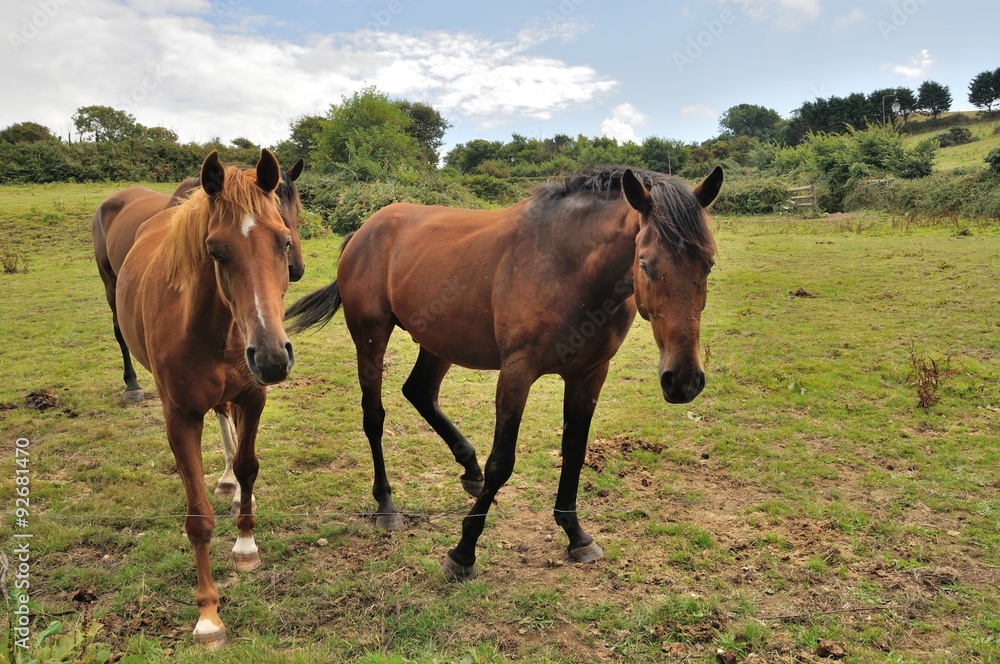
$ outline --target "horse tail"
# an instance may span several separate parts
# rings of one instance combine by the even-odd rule
[[[341,307],[343,302],[336,278],[330,284],[315,291],[303,297],[290,306],[285,313],[285,321],[296,319],[286,330],[290,333],[295,334],[311,328],[321,328],[327,324]],[[341,253],[353,236],[353,232],[347,235],[342,245]]]

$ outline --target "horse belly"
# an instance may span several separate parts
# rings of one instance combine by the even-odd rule
[[[393,311],[402,326],[411,336],[413,340],[434,355],[453,364],[474,369],[498,369],[500,365],[500,356],[494,330],[492,312],[474,312],[459,302],[449,300],[455,294],[445,289],[438,292],[437,297],[418,304],[407,304],[399,312],[395,306]]]

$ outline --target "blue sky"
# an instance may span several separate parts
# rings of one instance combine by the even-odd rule
[[[0,126],[27,120],[40,121],[65,137],[76,107],[101,103],[130,111],[142,124],[169,126],[185,141],[244,136],[267,146],[287,136],[289,121],[304,114],[319,114],[365,85],[374,85],[391,96],[430,103],[454,124],[446,136],[446,148],[473,138],[508,140],[512,133],[544,138],[559,133],[641,141],[651,135],[697,142],[717,135],[719,115],[734,104],[753,103],[773,108],[786,117],[805,100],[936,80],[951,89],[955,110],[968,109],[967,86],[974,74],[1000,66],[995,31],[1000,22],[1000,3],[937,0],[740,0],[628,2],[561,0],[487,2],[411,0],[288,0],[280,3],[257,0],[0,0],[5,65],[0,75],[6,95],[0,107]]]

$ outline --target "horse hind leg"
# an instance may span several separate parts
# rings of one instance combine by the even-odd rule
[[[225,468],[217,483],[216,487],[213,493],[214,497],[218,499],[232,498],[232,506],[231,511],[234,516],[238,513],[238,507],[241,499],[240,488],[233,470],[233,461],[238,445],[238,439],[230,405],[226,404],[215,409],[220,429],[225,459]],[[257,507],[255,497],[251,496],[252,509],[256,512]]]
[[[109,263],[99,261],[99,270],[105,285],[105,294],[113,315],[113,327],[115,338],[119,346],[123,362],[123,381],[126,387],[124,394],[124,399],[129,402],[141,402],[145,396],[137,381],[137,376],[132,362],[131,355],[121,331],[117,315],[116,288],[117,277],[114,273]]]
[[[447,416],[439,409],[438,398],[441,384],[451,365],[421,347],[412,371],[402,388],[403,394],[433,429],[445,442],[453,454],[455,459],[465,470],[460,480],[464,490],[475,498],[483,492],[484,476],[477,459],[475,449]]]

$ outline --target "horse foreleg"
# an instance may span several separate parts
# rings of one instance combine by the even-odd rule
[[[255,441],[260,418],[266,399],[266,390],[260,389],[243,396],[236,405],[236,420],[239,428],[238,437],[239,443],[234,454],[233,468],[239,487],[234,501],[234,514],[238,531],[238,536],[232,552],[233,560],[237,568],[243,571],[251,571],[260,565],[259,551],[254,539],[253,531],[255,524],[253,501],[253,488],[259,469],[259,462],[255,453]]]
[[[391,326],[385,328],[363,329],[357,334],[352,331],[357,349],[359,381],[362,391],[363,427],[371,449],[374,472],[372,495],[377,502],[376,527],[388,530],[400,529],[403,525],[403,521],[392,499],[392,491],[386,472],[382,443],[385,415],[381,394],[384,365],[384,355]]]
[[[403,386],[402,392],[420,414],[447,444],[457,462],[466,469],[460,479],[463,487],[471,496],[478,497],[482,492],[484,477],[473,447],[452,422],[439,408],[438,399],[441,384],[451,365],[422,348],[413,369]]]
[[[569,538],[568,555],[577,562],[593,562],[603,557],[603,551],[581,527],[578,519],[576,502],[580,475],[584,461],[591,422],[602,387],[608,372],[608,363],[604,363],[582,379],[566,381],[564,397],[564,426],[562,440],[562,467],[554,512],[556,523],[563,528]]]
[[[477,542],[483,531],[487,513],[497,493],[510,477],[514,468],[516,443],[520,424],[530,387],[538,375],[521,369],[518,365],[510,364],[501,368],[498,380],[496,396],[496,423],[493,447],[486,463],[484,486],[471,511],[463,520],[461,538],[456,547],[449,551],[443,565],[444,574],[452,580],[461,581],[475,578],[478,574],[475,564]]]
[[[186,532],[194,550],[197,575],[196,603],[199,610],[199,618],[193,633],[194,642],[210,649],[219,649],[227,644],[226,628],[218,615],[219,596],[213,581],[210,560],[210,542],[214,528],[215,516],[207,497],[204,482],[201,449],[201,438],[203,426],[203,416],[169,412],[165,411],[167,435],[187,497]]]

